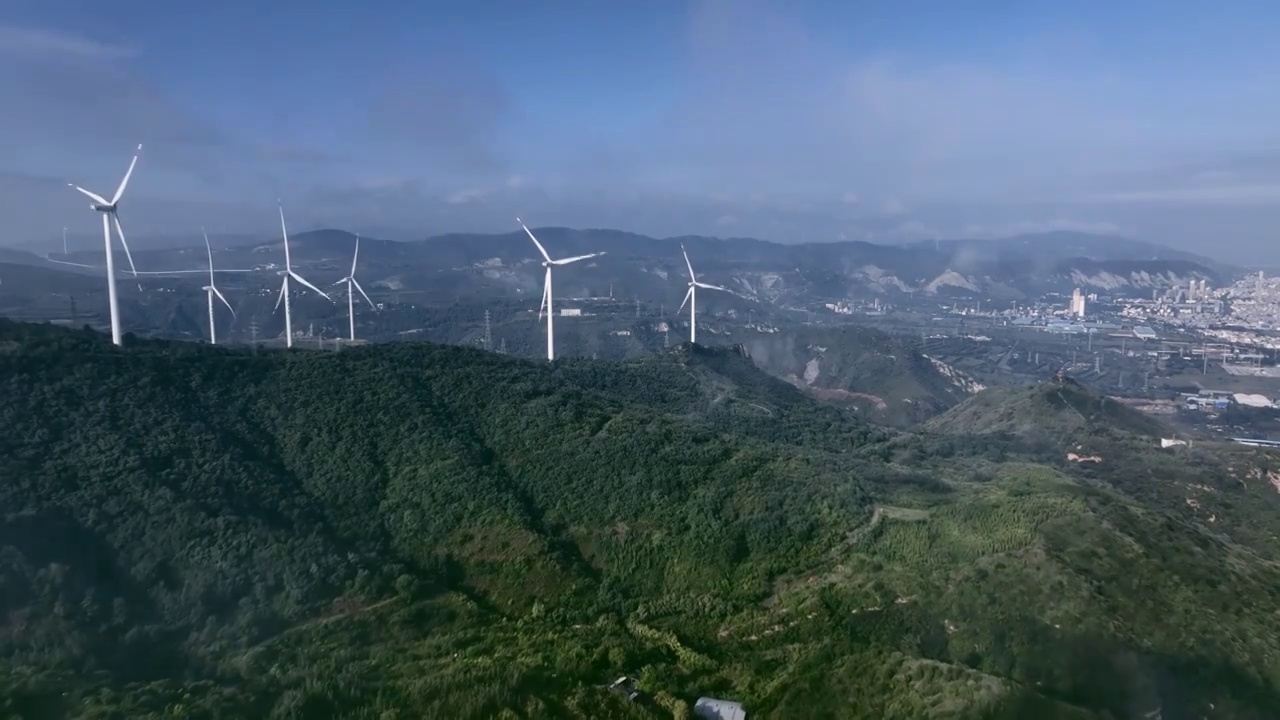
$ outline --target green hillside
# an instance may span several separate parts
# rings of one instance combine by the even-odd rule
[[[1116,431],[1155,438],[1171,436],[1171,432],[1158,421],[1125,405],[1102,397],[1067,377],[1058,382],[1049,382],[1021,388],[1005,387],[986,389],[926,424],[926,429],[937,432],[990,433],[1011,433],[1026,436],[1068,440],[1093,433]]]
[[[1235,458],[1229,472],[1249,476],[1243,487],[1221,482],[1213,521],[1189,506],[1160,506],[1016,438],[901,435],[874,428],[754,369],[741,353],[684,346],[642,361],[534,363],[457,347],[402,344],[323,353],[244,353],[197,345],[132,340],[118,350],[97,335],[0,321],[0,611],[0,716],[31,718],[626,718],[685,717],[700,694],[741,700],[754,718],[1129,718],[1164,707],[1165,717],[1272,718],[1280,714],[1280,641],[1273,624],[1280,607],[1280,554],[1271,546],[1280,518],[1264,457]],[[637,677],[644,696],[633,704],[602,687],[623,673]],[[1142,446],[1115,446],[1128,462],[1145,466]]]
[[[901,337],[868,327],[816,328],[798,327],[782,333],[750,336],[744,343],[755,363],[770,373],[783,378],[819,399],[856,408],[864,416],[877,422],[899,426],[907,426],[924,421],[949,409],[967,398],[968,394],[960,385],[944,375],[919,351],[918,346]]]

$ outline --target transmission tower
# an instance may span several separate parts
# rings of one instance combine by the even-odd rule
[[[491,332],[491,320],[490,311],[486,310],[484,314],[485,327],[484,330],[484,348],[488,351],[493,351]]]
[[[640,303],[638,296],[635,299],[636,314],[635,316],[638,320],[641,314]]]

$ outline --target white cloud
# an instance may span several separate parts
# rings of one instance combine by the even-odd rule
[[[1226,204],[1251,204],[1280,202],[1280,183],[1269,183],[1265,184],[1231,184],[1210,186],[1124,191],[1088,196],[1090,201],[1105,203],[1183,203]]]
[[[49,57],[64,57],[96,60],[125,58],[138,54],[136,49],[118,45],[109,44],[76,35],[41,28],[0,25],[0,53]]]

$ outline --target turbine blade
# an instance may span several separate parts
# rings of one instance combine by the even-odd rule
[[[688,302],[694,291],[694,286],[690,285],[688,290],[677,312],[678,313],[683,310],[683,308]]]
[[[350,275],[353,279],[355,273],[359,250],[360,239],[358,233],[355,237],[355,249],[353,255],[353,260]]]
[[[354,286],[360,293],[364,298],[371,308],[377,311],[377,307],[376,306],[365,292],[358,282],[353,277],[351,281]]]
[[[138,274],[130,253],[124,233],[117,213],[113,211],[110,213],[124,250],[130,265],[132,273],[136,279]]]
[[[282,205],[278,200],[278,205],[282,229],[282,237],[284,245],[285,255],[285,269],[291,273],[290,254],[287,233]]]
[[[44,258],[49,262],[57,264],[72,266],[97,270],[102,270],[103,268],[96,266],[59,260],[56,260],[50,257]]]
[[[728,292],[728,289],[723,287],[700,282],[694,282],[693,284],[701,288],[717,290]]]
[[[109,204],[104,198],[97,194],[70,183],[68,185],[78,191],[87,196],[91,199],[100,204],[105,205]]]
[[[334,302],[332,298],[327,294],[295,272],[288,270],[289,276],[310,289],[332,302]]]
[[[688,269],[691,282],[696,282],[696,277],[690,261],[686,251],[682,243],[681,245],[682,253],[684,257]]]
[[[139,155],[135,154],[126,172],[111,201],[112,205],[118,203],[124,193],[138,160]],[[140,153],[142,146],[140,143],[137,147],[137,153]]]
[[[203,274],[209,271],[206,269],[183,269],[179,270],[143,271],[137,271],[136,275],[169,275],[192,274],[198,273]],[[215,272],[225,273],[253,273],[259,271],[252,269],[222,269]]]
[[[552,262],[550,257],[545,249],[527,226],[517,217],[517,222],[521,224],[521,226],[531,239],[547,262]]]
[[[202,227],[202,233],[206,246],[208,257],[209,266],[210,284],[211,288],[214,284],[214,278],[213,261],[211,247],[206,233]]]
[[[540,323],[542,319],[544,310],[546,309],[547,293],[548,285],[544,282],[544,288],[541,299],[538,316],[538,322]]]
[[[605,252],[597,252],[563,259],[550,261],[554,265],[564,265],[588,259],[605,255]]]
[[[215,287],[211,286],[213,293],[219,298],[232,314],[234,318],[236,315],[235,310],[227,300],[220,290]]]
[[[282,283],[281,289],[276,303],[273,309],[273,313],[278,310],[284,298],[285,293],[288,286],[286,278]]]

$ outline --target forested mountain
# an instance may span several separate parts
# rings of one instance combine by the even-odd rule
[[[1120,427],[1089,432],[1110,444],[1100,467],[1067,461],[1055,443],[1007,432],[902,434],[874,427],[761,372],[739,350],[688,346],[638,360],[530,362],[464,348],[405,343],[322,353],[248,352],[132,338],[118,349],[96,334],[0,321],[0,672],[0,714],[13,717],[311,718],[686,717],[699,694],[740,699],[754,718],[1273,718],[1280,715],[1280,640],[1273,626],[1280,599],[1277,499],[1267,455],[1174,458]],[[633,704],[603,687],[622,674],[637,676],[643,697]],[[1202,488],[1188,488],[1185,474],[1203,465],[1218,474]],[[1163,502],[1124,486],[1139,481]]]
[[[1068,442],[1098,430],[1113,429],[1151,438],[1171,435],[1172,431],[1150,416],[1091,391],[1065,375],[1055,381],[1029,387],[997,388],[978,394],[928,423],[928,428],[934,431],[980,433],[1004,432]]]

